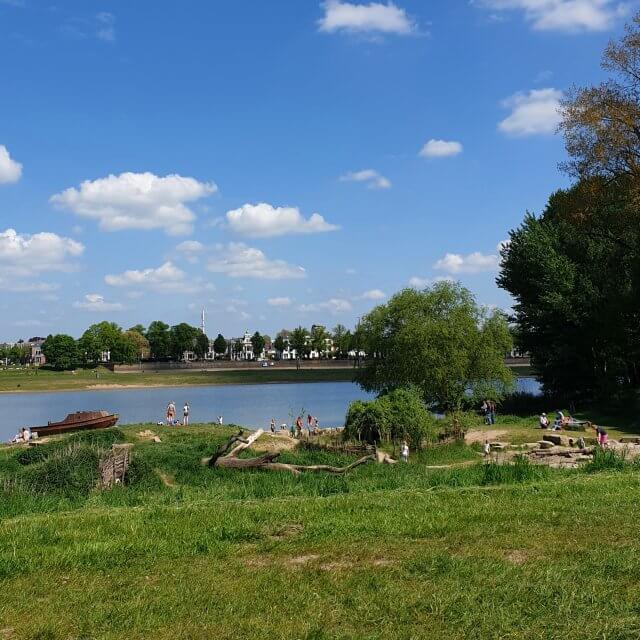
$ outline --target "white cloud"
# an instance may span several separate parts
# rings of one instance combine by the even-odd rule
[[[251,237],[270,237],[291,234],[307,234],[325,232],[336,230],[338,226],[330,224],[318,213],[313,213],[307,220],[303,217],[297,207],[275,207],[266,203],[260,203],[255,205],[246,204],[237,209],[228,211],[226,215],[227,221],[231,230],[239,234]]]
[[[458,254],[448,253],[434,264],[434,268],[452,274],[466,273],[471,274],[489,271],[493,271],[498,268],[500,258],[496,255],[486,255],[479,252],[475,252],[465,256]]]
[[[192,240],[187,240],[189,241],[184,241],[178,244],[176,248],[177,251],[189,253],[197,253],[201,252],[206,248],[203,244],[198,241]]]
[[[271,280],[302,278],[307,277],[304,268],[292,265],[280,259],[270,260],[261,250],[250,247],[243,243],[230,243],[226,246],[220,245],[215,247],[216,255],[211,258],[208,264],[208,269],[215,273],[222,273],[234,278],[273,279]]]
[[[83,300],[74,302],[72,307],[79,309],[95,312],[99,312],[118,311],[124,308],[121,303],[113,302],[107,302],[101,294],[86,294]]]
[[[328,0],[322,3],[325,12],[323,17],[318,21],[320,31],[330,33],[341,31],[356,33],[409,35],[417,31],[417,25],[410,19],[405,10],[399,7],[392,2],[383,3],[377,2],[372,2],[368,4],[359,4],[334,0]]]
[[[22,293],[47,293],[58,289],[59,285],[51,283],[39,282],[27,282],[17,281],[13,278],[7,279],[0,276],[0,290],[4,291]]]
[[[372,289],[362,294],[361,298],[363,299],[375,301],[383,300],[387,297],[385,293],[379,289]]]
[[[17,182],[20,178],[22,174],[22,164],[12,159],[7,148],[3,145],[0,145],[0,184]]]
[[[522,136],[552,134],[554,133],[561,119],[559,110],[562,92],[552,88],[546,88],[537,90],[532,90],[527,93],[518,93],[503,101],[503,106],[512,110],[510,115],[499,123],[498,127],[501,132],[513,136]]]
[[[269,298],[267,301],[270,306],[280,307],[285,306],[290,306],[292,302],[289,297],[275,297],[273,298]]]
[[[106,42],[111,42],[115,41],[115,16],[108,12],[99,12],[96,16],[96,20],[98,27],[96,33],[97,38]]]
[[[91,181],[87,180],[82,182],[79,188],[69,188],[51,197],[49,201],[59,208],[68,210],[82,217],[98,220],[101,229],[107,231],[117,231],[125,229],[162,229],[170,235],[190,234],[195,215],[184,203],[198,200],[213,193],[218,189],[214,183],[203,183],[189,177],[183,177],[175,174],[162,177],[149,173],[134,173],[128,172]]]
[[[344,299],[338,298],[332,298],[323,302],[308,304],[304,304],[299,307],[300,311],[305,313],[310,312],[328,311],[333,314],[345,313],[352,310],[352,306],[350,302]]]
[[[169,261],[156,268],[149,268],[141,270],[128,270],[120,274],[105,275],[105,281],[108,285],[118,287],[132,287],[148,289],[160,293],[194,293],[202,290],[202,282],[199,278],[189,279],[186,273]]]
[[[389,179],[372,169],[367,169],[355,172],[350,172],[340,177],[340,181],[359,182],[365,183],[369,189],[386,189],[391,188],[392,184]]]
[[[413,287],[417,289],[423,289],[439,282],[451,282],[454,280],[449,276],[438,276],[431,278],[426,278],[415,276],[410,278],[408,283],[410,287]]]
[[[601,31],[609,29],[616,19],[626,14],[629,4],[612,0],[476,0],[475,4],[495,11],[518,10],[524,12],[525,19],[532,24],[533,28],[539,30],[553,30],[569,32],[582,31]]]
[[[5,275],[9,274],[20,277],[28,277],[38,273],[53,271],[69,271],[73,269],[73,264],[68,260],[80,256],[84,250],[84,246],[77,241],[48,232],[42,232],[31,235],[18,233],[12,228],[0,233],[0,265]]]
[[[436,139],[431,139],[424,145],[419,153],[420,156],[425,157],[447,157],[459,155],[463,150],[463,146],[460,142],[454,141],[448,141]]]

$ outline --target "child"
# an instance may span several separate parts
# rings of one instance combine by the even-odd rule
[[[485,458],[489,457],[491,451],[491,447],[488,439],[486,439],[483,446],[483,453]]]
[[[409,447],[407,442],[403,441],[401,448],[401,457],[404,462],[408,462],[409,454]]]
[[[595,425],[594,424],[594,428],[596,432],[598,444],[603,448],[607,446],[608,438],[608,434],[606,430],[602,427]]]

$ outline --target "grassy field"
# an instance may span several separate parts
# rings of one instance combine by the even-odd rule
[[[476,448],[457,443],[419,453],[408,465],[364,465],[346,476],[302,475],[210,469],[199,464],[233,430],[202,425],[181,429],[142,425],[58,439],[34,449],[8,448],[0,450],[0,638],[60,639],[65,638],[212,638],[490,638],[636,639],[640,633],[638,509],[640,469],[626,464],[618,472],[558,471],[523,464],[507,467],[481,463]],[[96,449],[124,439],[135,443],[129,486],[97,492],[90,471]],[[349,456],[307,451],[284,451],[282,461],[345,463]],[[148,427],[161,436],[161,444],[141,439],[137,434]],[[508,438],[519,436],[529,423],[512,421]]]
[[[115,373],[102,368],[96,371],[79,369],[73,372],[61,372],[31,369],[9,369],[0,371],[0,392],[80,390],[86,389],[149,386],[220,385],[229,384],[254,384],[288,382],[316,382],[351,381],[354,373],[350,368],[332,369],[302,369],[298,371],[294,369],[260,368],[256,366],[256,369],[204,371],[172,371],[129,373]]]

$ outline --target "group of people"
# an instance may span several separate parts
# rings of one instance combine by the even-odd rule
[[[22,427],[20,430],[13,438],[10,442],[13,443],[23,443],[21,442],[27,443],[31,440],[32,436],[30,429],[26,427]]]
[[[166,411],[166,426],[189,426],[190,407],[188,402],[185,402],[182,411],[182,421],[177,416],[177,414],[175,402],[171,401],[167,406]],[[223,416],[219,415],[216,422],[220,425],[224,424]]]
[[[302,415],[298,415],[294,423],[288,427],[290,432],[291,437],[297,438],[301,438],[304,432],[304,421]],[[319,421],[318,418],[308,414],[306,420],[306,429],[309,436],[315,436],[319,435],[320,431]],[[272,418],[270,426],[272,433],[274,433],[276,429],[276,424],[274,419]],[[281,430],[287,429],[287,424],[285,422],[280,426]]]
[[[573,425],[579,425],[583,428],[586,426],[593,428],[596,434],[598,446],[606,447],[608,442],[608,433],[604,427],[592,423],[576,420],[570,413],[567,417],[560,409],[556,413],[553,425],[545,412],[541,413],[539,417],[539,425],[541,429],[556,431],[560,431],[569,428]],[[581,448],[584,448],[584,439],[580,438],[578,442],[582,441],[582,445],[577,445]]]
[[[484,400],[481,406],[481,412],[484,417],[484,423],[487,425],[494,425],[496,421],[496,414],[497,406],[495,402],[487,399],[488,400]]]

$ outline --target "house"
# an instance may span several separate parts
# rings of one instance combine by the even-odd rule
[[[182,361],[187,362],[193,362],[197,360],[197,356],[195,352],[187,350],[188,351],[184,351],[182,357]]]
[[[36,336],[29,339],[28,343],[31,349],[30,360],[31,364],[38,367],[43,365],[46,363],[46,359],[42,351],[42,345],[46,338]]]
[[[228,343],[228,353],[230,360],[239,361],[248,361],[254,359],[253,346],[251,340],[251,334],[247,331],[245,331],[244,337],[231,339]]]

